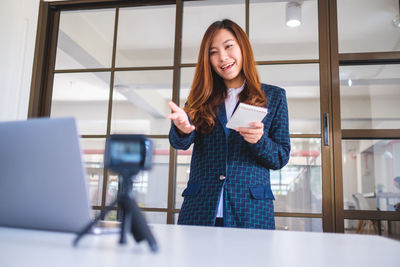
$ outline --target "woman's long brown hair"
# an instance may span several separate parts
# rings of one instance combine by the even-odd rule
[[[213,38],[218,31],[222,29],[229,30],[236,38],[241,49],[242,55],[242,72],[245,78],[246,84],[239,96],[239,102],[243,102],[249,104],[259,106],[265,106],[267,101],[265,96],[261,89],[261,85],[255,63],[252,49],[248,38],[245,32],[233,21],[226,19],[221,21],[217,21],[211,24],[205,33],[202,40],[191,90],[188,97],[186,105],[184,109],[189,115],[198,131],[205,134],[209,133],[214,129],[216,115],[218,111],[218,107],[224,102],[227,95],[227,89],[222,78],[214,71],[211,65],[209,51]]]

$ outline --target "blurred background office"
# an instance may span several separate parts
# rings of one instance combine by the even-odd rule
[[[308,0],[300,1],[264,0],[153,1],[78,1],[2,0],[1,5],[2,60],[1,73],[3,86],[0,92],[0,120],[11,120],[42,116],[59,117],[72,116],[77,119],[88,176],[89,190],[94,213],[98,213],[115,197],[118,189],[117,177],[103,169],[104,138],[113,133],[140,133],[148,135],[155,144],[154,169],[140,173],[134,183],[136,198],[151,223],[175,223],[182,201],[181,194],[185,187],[190,171],[191,148],[187,151],[175,151],[169,146],[168,137],[170,122],[165,116],[169,113],[167,104],[171,99],[183,106],[190,89],[201,38],[207,26],[213,21],[225,18],[233,19],[249,34],[262,82],[286,88],[289,111],[292,148],[289,164],[281,170],[271,172],[271,185],[276,198],[275,205],[277,229],[286,230],[375,234],[400,239],[400,213],[394,206],[400,202],[400,189],[396,187],[395,177],[400,176],[400,26],[399,0]],[[115,211],[106,220],[116,220]]]

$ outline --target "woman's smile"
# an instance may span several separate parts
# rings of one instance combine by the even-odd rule
[[[215,35],[211,44],[209,52],[210,54],[210,62],[212,67],[217,74],[223,79],[225,84],[227,88],[238,88],[242,85],[244,81],[244,77],[242,73],[242,53],[239,45],[236,38],[230,31],[225,29],[220,29]]]

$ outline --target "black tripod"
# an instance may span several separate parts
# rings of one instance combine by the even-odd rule
[[[133,196],[132,185],[134,175],[130,174],[122,174],[119,178],[119,182],[122,183],[121,190],[118,191],[117,199],[115,200],[91,222],[85,226],[75,239],[72,245],[76,246],[81,238],[90,231],[93,226],[102,218],[104,218],[107,213],[111,211],[116,204],[121,207],[122,213],[122,219],[120,237],[119,243],[124,244],[127,242],[126,237],[127,232],[131,232],[136,242],[139,242],[146,239],[152,251],[154,252],[158,250],[157,244],[148,226],[144,217]]]

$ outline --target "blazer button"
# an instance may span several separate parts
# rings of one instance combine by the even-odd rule
[[[227,178],[223,175],[220,175],[219,178],[221,181],[225,180]]]

